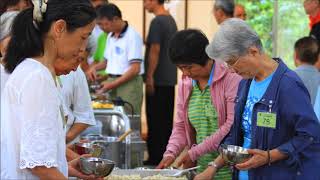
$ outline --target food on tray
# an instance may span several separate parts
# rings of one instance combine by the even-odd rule
[[[92,103],[92,107],[96,109],[102,109],[100,108],[106,109],[110,109],[114,108],[114,105],[111,103],[106,103],[93,101]]]
[[[138,174],[136,175],[110,175],[104,179],[107,180],[187,180],[187,178],[185,176],[181,177],[169,177],[161,175],[157,175],[149,176],[143,178],[139,175]]]
[[[187,180],[187,178],[185,177],[170,177],[159,175],[155,175],[153,176],[148,176],[141,179],[144,180]]]
[[[97,100],[102,101],[106,101],[107,100],[107,96],[109,96],[105,94],[101,94],[91,93],[90,95],[92,100],[97,101]]]
[[[140,180],[142,179],[140,175],[110,175],[105,178],[103,179],[108,180]]]

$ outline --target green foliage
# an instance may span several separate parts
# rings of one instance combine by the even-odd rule
[[[247,13],[247,21],[253,29],[257,32],[261,39],[266,53],[270,55],[272,55],[272,28],[273,6],[273,0],[267,1],[260,1],[262,2],[255,0],[256,1],[241,0],[237,0],[237,3],[244,5],[245,8]]]
[[[278,42],[277,54],[284,59],[286,63],[289,67],[294,68],[294,61],[293,57],[294,51],[294,43],[299,39],[304,36],[308,36],[309,31],[308,24],[309,21],[304,11],[302,2],[289,0],[283,0],[279,1],[279,5],[278,26],[278,38],[277,42]]]
[[[275,43],[272,39],[272,20],[274,15],[277,15],[278,20],[277,27],[273,27],[277,29],[277,56],[282,58],[286,63],[289,67],[294,68],[293,61],[293,48],[295,41],[304,36],[308,35],[309,31],[308,26],[308,20],[303,8],[303,4],[302,0],[284,0],[278,1],[278,13],[274,12],[274,0],[236,0],[236,2],[245,6],[247,13],[247,21],[253,29],[257,32],[261,39],[266,53],[271,56],[272,55],[273,45]]]

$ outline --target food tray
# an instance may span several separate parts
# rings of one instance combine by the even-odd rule
[[[169,176],[174,174],[180,171],[181,170],[174,170],[156,169],[147,169],[141,170],[137,169],[115,169],[117,170],[112,170],[114,171],[110,174],[113,175],[139,175],[143,178],[149,176],[160,175],[165,176]]]
[[[164,176],[170,176],[175,174],[176,173],[181,171],[182,170],[174,169],[136,169],[114,169],[110,175],[127,176],[139,175],[142,178],[159,175]],[[194,172],[190,171],[192,172],[188,172],[181,176],[181,177],[185,177],[185,179],[192,179],[193,176],[194,176]],[[193,175],[192,174],[193,172]]]

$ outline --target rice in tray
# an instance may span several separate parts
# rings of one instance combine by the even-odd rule
[[[107,180],[187,180],[187,178],[185,176],[181,177],[169,177],[161,175],[157,174],[159,175],[148,176],[143,178],[139,175],[138,174],[136,175],[110,175],[104,179]]]

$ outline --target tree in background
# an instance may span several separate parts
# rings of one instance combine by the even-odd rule
[[[236,0],[236,2],[245,6],[247,14],[247,21],[256,31],[261,38],[263,45],[265,49],[266,53],[272,56],[273,45],[274,43],[272,39],[273,28],[277,28],[277,56],[282,58],[290,68],[294,68],[293,61],[293,46],[295,41],[300,38],[304,36],[308,35],[309,31],[308,26],[308,20],[303,8],[303,0],[278,0],[278,12],[274,12],[274,6],[275,0]],[[277,27],[272,27],[273,23],[272,21],[274,15],[277,15],[278,19]]]

